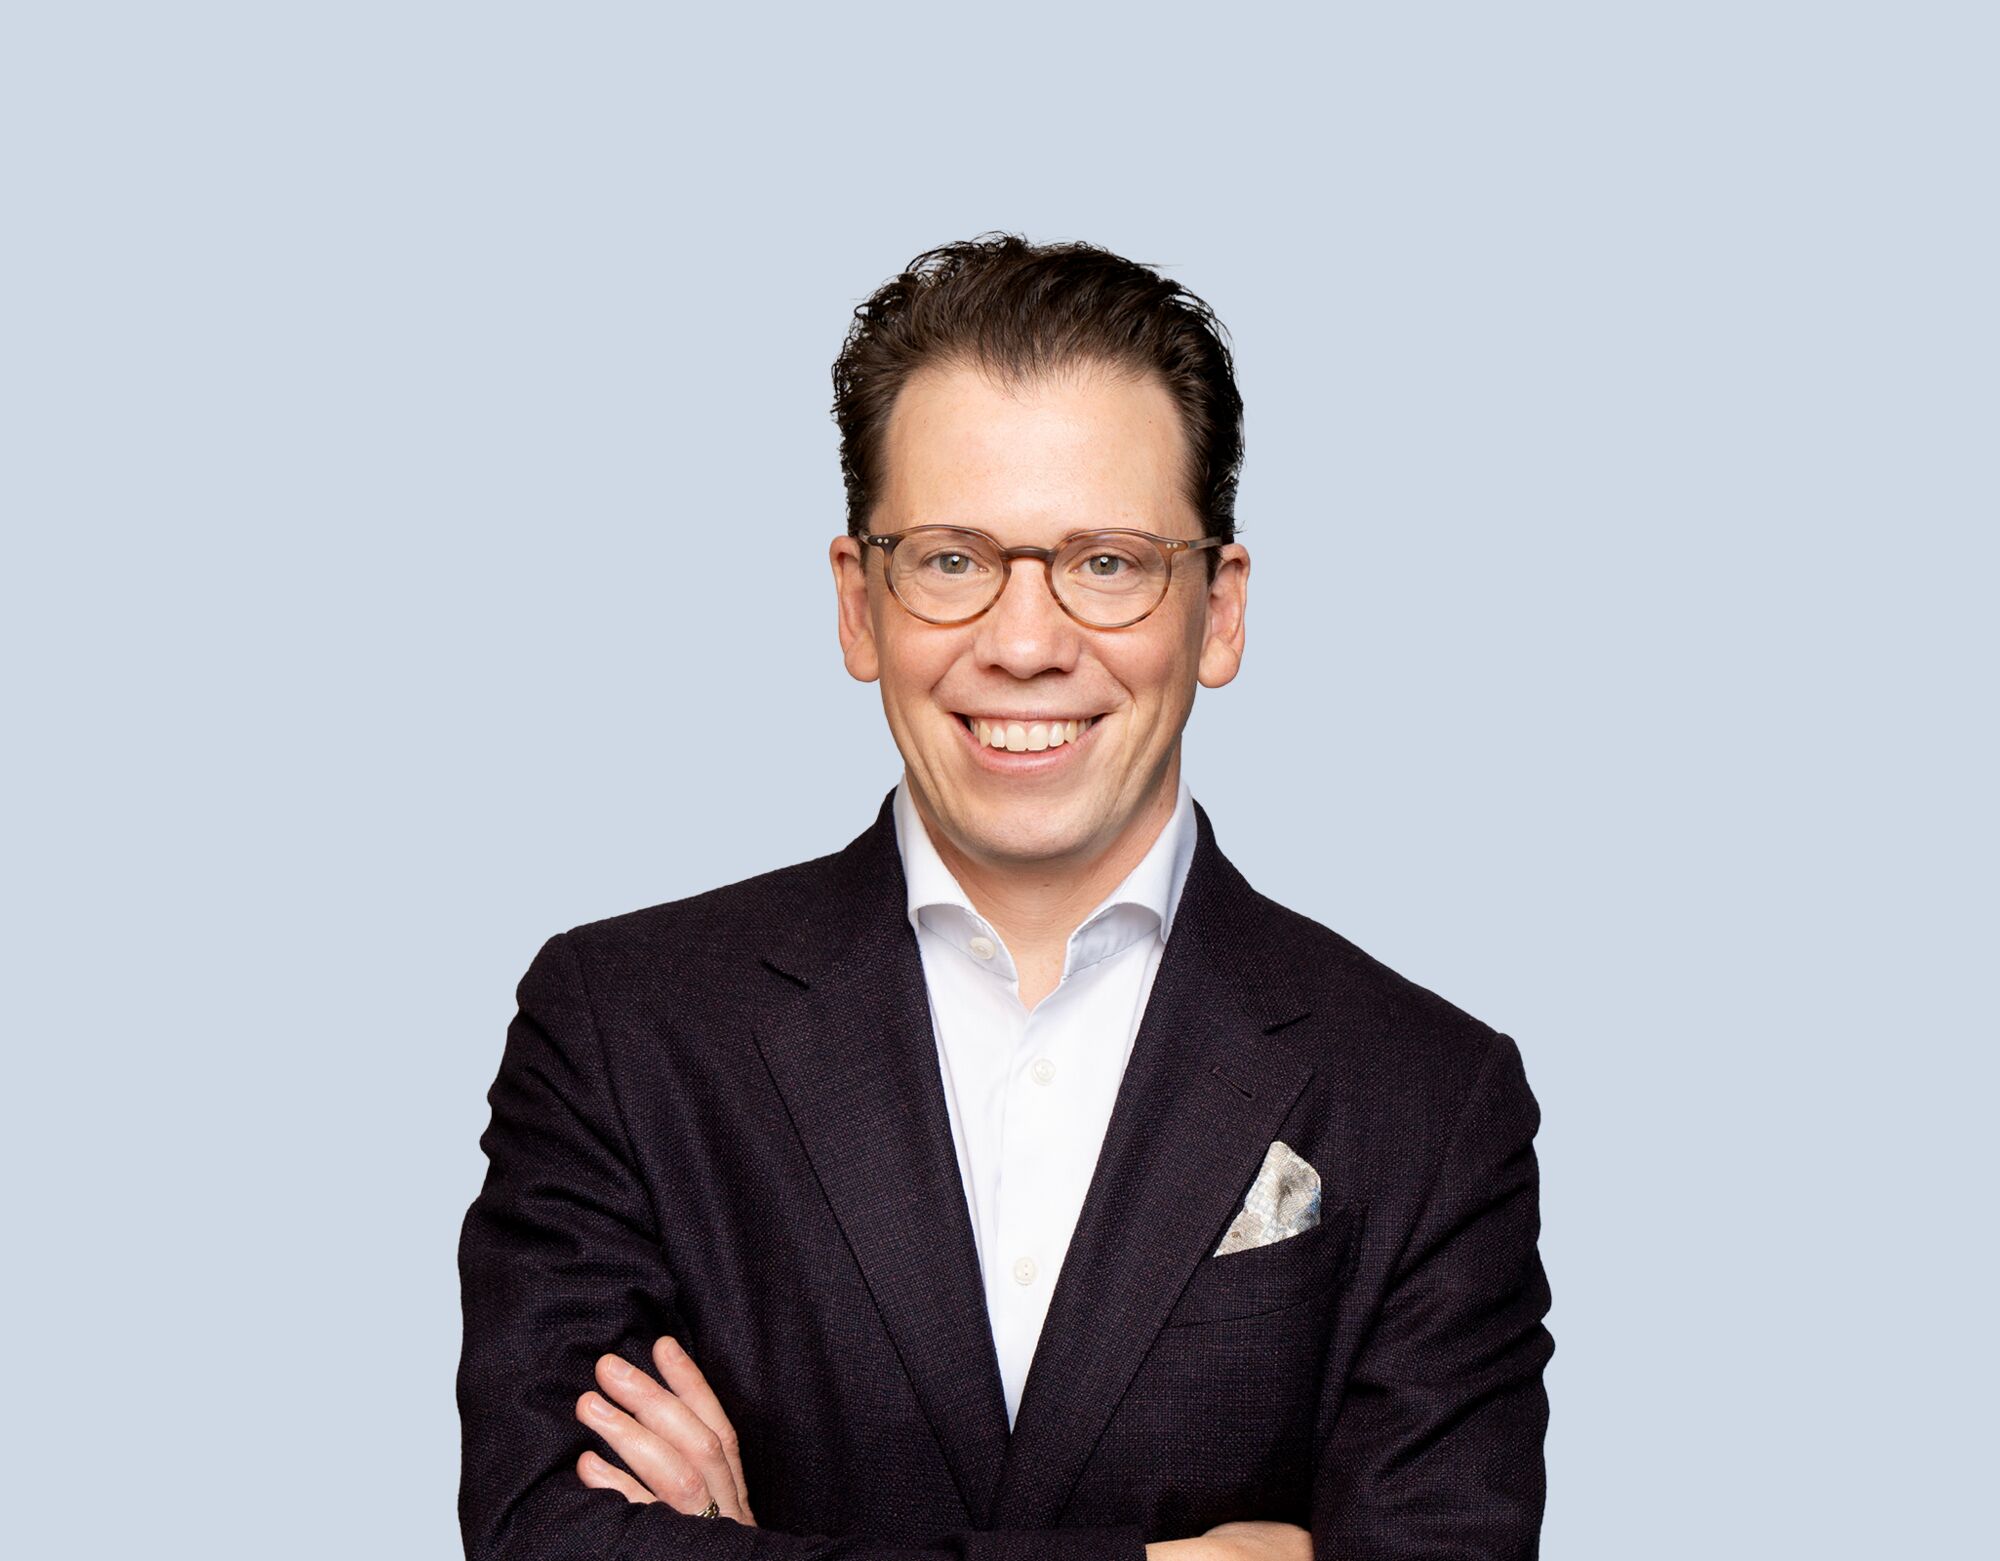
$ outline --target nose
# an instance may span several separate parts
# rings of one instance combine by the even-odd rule
[[[1069,671],[1075,668],[1082,643],[1080,627],[1065,613],[1052,594],[1046,575],[1048,565],[1034,558],[1016,558],[1003,591],[975,626],[974,653],[979,664],[1003,670],[1018,678],[1029,678],[1048,670]]]

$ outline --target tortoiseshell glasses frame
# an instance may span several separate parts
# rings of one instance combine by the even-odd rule
[[[1129,528],[1100,528],[1068,534],[1053,547],[1006,547],[982,529],[958,526],[921,525],[886,534],[862,533],[857,540],[883,550],[886,580],[899,605],[923,622],[951,627],[980,618],[1004,592],[1014,559],[1033,558],[1046,565],[1046,583],[1057,604],[1072,620],[1091,628],[1124,628],[1143,620],[1157,608],[1170,588],[1174,561],[1182,554],[1227,544],[1233,537],[1171,538]],[[928,595],[914,577],[927,558],[967,556],[990,571],[982,589],[985,599],[972,611],[941,617],[940,612],[956,609],[981,594],[958,588],[974,586],[974,576],[942,574]],[[1073,565],[1118,557],[1134,565],[1139,574],[1089,577],[1072,586],[1079,600],[1069,600],[1057,582]],[[913,539],[943,543],[964,539],[957,548],[933,549],[926,557],[899,565],[897,546]],[[1129,611],[1148,596],[1141,611]]]

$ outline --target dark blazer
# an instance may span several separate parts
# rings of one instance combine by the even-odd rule
[[[841,852],[550,938],[522,979],[481,1142],[491,1166],[462,1226],[461,1526],[470,1558],[864,1558],[868,1561],[1140,1561],[1145,1541],[1192,1536],[1231,1518],[1308,1524],[1320,1559],[1533,1557],[1543,1508],[1547,1286],[1538,1256],[1537,1113],[1515,1042],[1385,967],[1332,931],[1257,894],[1219,851],[1206,811],[1175,920],[1010,1432],[940,1074],[888,797],[872,826]],[[585,1487],[573,1467],[583,1449],[610,1450],[572,1414],[604,1351],[649,1367],[654,1338],[669,1331],[684,1342],[735,1426],[757,1529]],[[1315,1228],[1261,1247],[1210,1256],[1276,1139],[1320,1171],[1323,1217]]]

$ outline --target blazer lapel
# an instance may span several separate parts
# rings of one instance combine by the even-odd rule
[[[1056,1527],[1082,1468],[1197,1263],[1214,1248],[1312,1068],[1263,1038],[1304,1013],[1282,973],[1264,969],[1255,985],[1243,973],[1259,960],[1269,906],[1219,852],[1206,812],[1197,805],[1198,844],[1074,1233],[1063,1260],[1017,1413],[990,1527],[1006,1529]]]
[[[891,791],[872,826],[832,860],[825,903],[801,907],[790,932],[775,931],[765,964],[791,985],[758,1023],[759,1046],[976,1527],[1055,1527],[1088,1457],[1196,1264],[1213,1248],[1312,1069],[1285,1050],[1259,1042],[1303,1013],[1285,973],[1261,962],[1269,906],[1218,851],[1206,811],[1196,804],[1197,844],[1168,941],[1040,1336],[1011,1436],[974,1240],[942,1086],[926,988],[895,841]]]
[[[784,947],[764,962],[799,988],[766,1012],[757,1040],[831,1208],[852,1250],[975,1526],[984,1523],[996,1490],[1008,1434],[1003,1388],[943,1089],[920,954],[911,928],[890,800],[886,799],[874,825],[834,859],[831,901],[807,917],[815,931],[847,927],[853,935],[828,965]]]

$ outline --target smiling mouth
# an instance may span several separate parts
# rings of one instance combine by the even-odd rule
[[[1100,717],[1090,716],[1057,720],[1018,721],[959,714],[955,716],[981,746],[1012,752],[1037,752],[1074,742],[1094,725]]]

